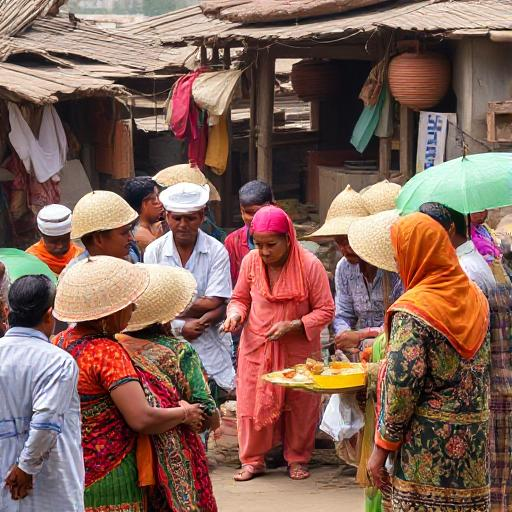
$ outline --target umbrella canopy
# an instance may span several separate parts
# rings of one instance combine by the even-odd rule
[[[403,187],[396,203],[398,209],[402,215],[418,211],[421,205],[427,202],[438,202],[459,212],[465,214],[512,205],[512,153],[483,153],[463,157],[448,161],[419,173],[406,183]]]
[[[42,274],[48,276],[55,285],[57,282],[57,278],[47,265],[36,257],[23,251],[13,248],[2,248],[0,251],[0,261],[5,265],[11,282],[13,282],[20,277],[28,275],[37,275]]]

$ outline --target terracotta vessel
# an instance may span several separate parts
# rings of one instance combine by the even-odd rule
[[[444,55],[435,53],[411,53],[407,52],[394,57],[389,64],[388,77],[391,93],[398,102],[414,110],[424,110],[432,107],[439,103],[447,93],[451,79],[451,66],[449,61]]]
[[[301,100],[306,101],[328,98],[334,96],[338,96],[341,92],[343,83],[341,70],[338,62],[306,59],[292,65],[291,80],[293,88]]]

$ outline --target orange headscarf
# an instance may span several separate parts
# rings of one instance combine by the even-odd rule
[[[48,251],[44,243],[43,238],[41,240],[27,249],[26,252],[35,256],[46,264],[58,276],[71,260],[81,254],[84,250],[72,243],[71,243],[68,251],[60,257],[55,256]]]
[[[485,340],[489,322],[489,310],[486,298],[476,285],[470,281],[460,266],[456,253],[445,230],[433,219],[423,213],[415,213],[402,218],[392,226],[391,236],[400,275],[406,291],[390,308],[386,315],[386,330],[389,336],[393,311],[405,311],[422,319],[445,336],[457,352],[463,357],[469,359],[473,357]]]

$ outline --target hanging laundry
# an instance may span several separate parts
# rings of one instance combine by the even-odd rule
[[[229,138],[226,113],[219,118],[219,122],[209,128],[208,143],[205,162],[215,174],[222,175],[226,171],[229,154]]]
[[[208,111],[210,116],[221,116],[226,114],[237,89],[242,72],[241,70],[227,70],[221,71],[204,73],[195,80],[192,87],[192,93],[195,103],[201,108]]]
[[[65,165],[67,153],[67,140],[62,123],[55,108],[50,105],[44,107],[38,139],[35,137],[31,129],[25,120],[18,106],[13,103],[8,103],[10,129],[9,138],[12,145],[24,164],[26,170],[33,173],[39,183],[44,183],[57,174]]]
[[[377,104],[365,107],[364,108],[354,128],[350,142],[355,147],[358,152],[363,153],[375,132],[379,124],[382,109],[385,103],[386,95],[390,95],[388,85],[386,83],[381,90]]]
[[[193,161],[199,168],[203,169],[204,167],[207,144],[208,130],[207,113],[198,108],[192,98],[192,89],[194,82],[203,71],[201,68],[178,79],[174,87],[172,98],[169,105],[171,110],[170,121],[170,127],[177,139],[188,139],[188,151],[189,161]]]

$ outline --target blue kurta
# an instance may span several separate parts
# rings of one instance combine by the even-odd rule
[[[76,363],[68,353],[52,345],[44,334],[37,330],[17,327],[10,329],[0,341],[0,512],[80,512],[84,510],[83,498],[84,488],[84,468],[81,444],[80,404],[77,390],[78,370]],[[13,501],[3,483],[11,468],[15,463],[26,473],[33,475],[33,489],[29,496],[19,501]]]

